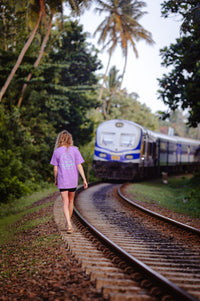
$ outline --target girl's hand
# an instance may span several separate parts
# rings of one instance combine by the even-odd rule
[[[84,189],[87,189],[88,187],[87,181],[85,179],[83,183],[84,185]]]

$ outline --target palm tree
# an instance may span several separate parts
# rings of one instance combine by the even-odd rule
[[[33,40],[39,25],[43,17],[46,16],[47,9],[50,10],[50,14],[51,14],[48,27],[47,26],[47,31],[40,49],[39,55],[35,63],[34,64],[34,68],[36,68],[39,64],[41,59],[44,52],[45,47],[50,34],[51,30],[53,15],[56,11],[58,11],[62,13],[62,0],[34,0],[34,3],[31,2],[30,7],[30,17],[34,17],[36,13],[38,17],[37,22],[27,42],[23,48],[19,56],[17,61],[5,83],[1,90],[0,95],[0,102],[17,70],[22,61],[25,54],[31,44]],[[78,13],[85,7],[87,7],[89,0],[68,0],[66,1],[70,6],[72,10]],[[24,84],[22,91],[22,94],[18,102],[18,107],[20,107],[23,98],[23,94],[26,88],[27,84]],[[31,80],[32,74],[30,73],[27,78],[27,81]]]
[[[101,99],[105,81],[109,66],[112,54],[119,42],[124,56],[125,56],[125,60],[124,67],[122,75],[121,84],[123,80],[124,74],[126,69],[128,53],[128,42],[132,45],[134,53],[138,58],[138,53],[136,47],[136,43],[140,40],[144,40],[151,44],[153,43],[151,33],[144,29],[137,21],[146,13],[141,11],[142,8],[146,6],[145,2],[136,0],[109,0],[105,1],[101,0],[97,0],[100,6],[95,9],[101,14],[106,12],[109,14],[106,17],[97,28],[94,34],[95,35],[100,32],[98,43],[103,43],[103,49],[108,47],[109,57],[105,73],[104,74],[103,82],[100,90],[99,99]]]
[[[41,46],[38,57],[37,58],[34,64],[34,68],[37,68],[41,60],[44,53],[45,48],[50,35],[51,30],[52,26],[52,22],[54,14],[57,12],[63,13],[63,5],[62,0],[56,1],[49,1],[49,5],[48,7],[50,10],[50,15],[49,22],[47,28],[46,34],[41,45]],[[78,14],[79,14],[84,7],[87,7],[88,3],[89,2],[85,0],[81,1],[68,0],[68,1],[73,13]],[[21,105],[23,98],[24,93],[30,80],[32,76],[32,75],[31,71],[27,77],[26,83],[24,83],[22,90],[21,95],[18,101],[18,107],[21,107]]]
[[[106,86],[107,94],[106,96],[103,100],[103,114],[105,119],[107,119],[108,115],[109,115],[112,103],[115,98],[115,97],[118,92],[120,93],[120,87],[121,79],[121,75],[117,74],[119,73],[119,70],[116,69],[116,66],[114,66],[110,69],[108,77],[107,76],[105,84]]]
[[[22,61],[25,54],[32,42],[35,36],[36,32],[38,28],[42,18],[45,13],[44,0],[39,0],[37,2],[39,1],[38,6],[34,5],[30,5],[30,16],[33,17],[37,14],[37,18],[36,22],[32,31],[19,56],[18,57],[17,61],[14,66],[12,70],[5,83],[0,92],[0,103],[2,99],[2,98],[6,91],[18,68]]]
[[[37,68],[40,62],[43,55],[46,44],[50,34],[52,25],[53,13],[52,13],[50,17],[50,18],[46,34],[41,45],[41,46],[38,57],[37,58],[34,64],[34,68]],[[18,107],[21,107],[21,105],[23,98],[24,93],[27,87],[28,83],[30,80],[32,76],[32,72],[31,71],[27,77],[26,83],[24,83],[22,90],[21,95],[18,101]]]

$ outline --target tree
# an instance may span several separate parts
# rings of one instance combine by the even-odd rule
[[[20,53],[16,62],[11,72],[3,86],[0,92],[0,103],[2,100],[2,98],[6,91],[18,68],[22,61],[25,54],[32,42],[34,38],[39,25],[43,15],[44,15],[45,11],[44,5],[44,1],[42,0],[40,0],[39,3],[39,9],[37,12],[38,17],[34,27],[28,39]],[[35,11],[33,10],[31,11],[34,16],[35,12]],[[33,8],[32,5],[31,7]]]
[[[37,57],[38,49],[34,43],[27,52],[19,69],[10,86],[6,96],[6,102],[0,104],[0,125],[1,129],[0,138],[0,183],[0,194],[4,201],[9,199],[18,197],[27,192],[32,191],[36,188],[42,187],[45,183],[52,180],[52,169],[49,163],[57,134],[64,129],[69,130],[73,135],[75,145],[82,145],[89,142],[94,130],[94,122],[89,114],[90,110],[98,105],[96,92],[97,88],[97,78],[95,72],[102,67],[97,57],[97,50],[86,41],[86,34],[82,32],[82,27],[75,22],[68,21],[63,23],[63,29],[60,33],[59,28],[54,27],[51,32],[42,64],[38,68],[33,71],[34,75],[28,85],[24,97],[23,106],[19,109],[16,105],[16,101],[19,96],[19,88],[24,80],[25,76],[30,69]],[[9,50],[5,51],[0,49],[0,79],[4,78],[10,62],[15,61],[15,53]]]
[[[48,124],[53,126],[56,133],[66,128],[74,135],[76,144],[83,144],[89,141],[93,130],[93,124],[88,116],[88,112],[92,107],[96,107],[98,104],[96,100],[96,93],[95,93],[97,82],[95,71],[102,66],[97,58],[96,50],[85,43],[86,35],[82,33],[82,27],[75,22],[68,21],[63,23],[63,32],[59,35],[56,29],[52,30],[52,34],[49,41],[49,57],[38,70],[38,74],[35,74],[34,80],[29,83],[25,96],[22,111],[22,118],[26,125],[34,124],[34,128],[33,137],[38,131],[42,133],[43,129],[38,130],[41,120],[47,120]],[[50,43],[53,39],[54,43]],[[54,40],[55,36],[58,39]],[[39,143],[38,139],[35,140]]]
[[[103,88],[113,52],[118,44],[120,43],[123,54],[125,57],[125,61],[124,68],[121,80],[121,85],[123,79],[126,67],[128,54],[128,43],[130,43],[137,58],[138,55],[136,47],[136,42],[143,39],[152,45],[153,41],[150,33],[143,28],[137,21],[146,13],[140,10],[147,5],[142,1],[134,0],[113,0],[105,1],[99,0],[97,1],[100,6],[95,9],[101,14],[106,12],[109,14],[106,17],[98,27],[94,33],[95,35],[100,32],[98,43],[102,43],[104,47],[102,48],[108,48],[109,57],[106,69],[100,91],[99,98],[100,100],[102,96]]]
[[[111,105],[115,98],[117,93],[120,93],[120,89],[121,75],[118,75],[119,69],[118,71],[114,65],[111,69],[110,69],[108,78],[107,78],[105,83],[106,87],[106,92],[104,97],[103,98],[103,114],[105,119],[107,119],[110,113]]]
[[[126,89],[120,89],[120,80],[121,76],[118,76],[118,70],[114,67],[109,71],[109,76],[106,80],[106,86],[104,90],[103,97],[104,101],[102,105],[102,110],[98,110],[102,113],[99,119],[100,123],[103,121],[101,117],[103,115],[104,120],[115,119],[123,119],[130,120],[150,129],[155,131],[159,131],[158,119],[145,104],[141,104],[138,100],[138,95],[135,93],[127,93]]]
[[[182,1],[165,1],[162,6],[162,12],[165,17],[172,13],[180,14],[183,18],[183,20],[181,28],[182,36],[175,41],[177,42],[161,50],[162,61],[162,65],[166,67],[172,66],[172,69],[168,75],[164,74],[162,79],[159,79],[160,91],[159,89],[160,97],[164,103],[168,105],[169,109],[174,111],[180,108],[189,112],[188,120],[188,124],[193,127],[197,127],[200,120],[200,101],[199,103],[200,95],[200,51],[199,53],[200,45],[200,17],[199,19],[200,6],[199,1],[193,0]],[[166,118],[170,116],[170,111],[166,112],[162,112],[162,117]]]
[[[159,127],[158,126],[158,119],[145,104],[141,104],[138,100],[138,95],[134,93],[127,93],[125,89],[123,89],[119,95],[118,95],[113,104],[112,109],[110,116],[111,119],[118,118],[126,119],[137,123],[149,129],[156,131],[158,131]]]
[[[21,123],[19,111],[15,108],[11,113],[6,110],[3,104],[0,104],[0,125],[1,129],[0,136],[0,192],[1,198],[0,202],[6,202],[14,198],[18,198],[23,194],[30,192],[34,186],[35,178],[41,182],[43,178],[38,175],[35,168],[35,163],[32,157],[36,154],[36,150],[34,146],[33,140],[28,129],[24,127]]]
[[[30,46],[34,38],[39,25],[41,21],[46,15],[48,10],[50,10],[50,20],[46,35],[42,44],[38,58],[34,65],[35,69],[38,65],[40,61],[44,51],[51,29],[51,27],[53,15],[56,11],[62,12],[62,0],[57,1],[55,0],[35,0],[32,2],[27,3],[29,4],[30,18],[31,19],[35,17],[36,14],[37,18],[37,21],[35,25],[34,23],[34,28],[31,33],[18,58],[12,70],[0,92],[0,103],[2,100],[2,98],[6,91],[16,72],[18,68],[21,63],[26,52]],[[80,5],[80,9],[83,4],[87,5],[88,0],[69,0],[67,1],[73,10],[78,11],[79,11],[79,7]],[[16,6],[18,6],[18,2],[23,8],[24,4],[23,2],[21,5],[21,2],[17,0]],[[21,104],[22,98],[20,98],[17,106],[21,106]],[[27,81],[29,81],[32,75],[33,74],[29,74]],[[26,90],[26,86],[24,86],[22,92],[23,95],[25,88]]]
[[[41,60],[44,53],[45,48],[51,32],[52,24],[53,17],[56,12],[60,12],[61,14],[63,13],[62,2],[64,1],[60,0],[58,1],[49,1],[49,3],[48,7],[50,16],[49,17],[49,21],[43,41],[40,49],[39,54],[34,64],[34,68],[37,68]],[[87,7],[88,3],[88,1],[86,0],[78,1],[70,0],[68,1],[73,13],[78,14],[79,14],[84,7]],[[32,76],[32,72],[31,71],[27,77],[26,83],[24,83],[22,90],[21,95],[18,101],[18,107],[20,107],[23,99],[23,95]]]
[[[51,13],[48,26],[47,29],[46,34],[41,45],[41,46],[38,57],[37,58],[34,64],[34,68],[37,68],[39,64],[44,53],[44,50],[46,46],[51,30],[52,25],[53,13]],[[32,72],[31,71],[27,77],[26,83],[24,83],[20,97],[18,101],[18,107],[21,107],[21,105],[23,98],[24,93],[29,82],[32,76]]]

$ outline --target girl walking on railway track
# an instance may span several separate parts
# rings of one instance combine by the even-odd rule
[[[84,188],[85,190],[88,186],[82,164],[84,160],[80,152],[77,147],[73,146],[73,142],[72,135],[67,131],[65,130],[58,134],[58,136],[55,145],[54,151],[51,159],[50,164],[54,166],[54,174],[55,184],[60,191],[63,203],[63,209],[66,220],[67,226],[67,233],[72,233],[73,229],[72,228],[71,219],[73,211],[73,205],[75,193],[78,183],[79,172],[83,180]]]

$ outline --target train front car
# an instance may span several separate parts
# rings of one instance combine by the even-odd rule
[[[96,131],[96,139],[94,157],[93,164],[93,168],[97,177],[102,179],[123,180],[133,180],[138,173],[139,166],[140,160],[141,149],[142,133],[142,127],[130,121],[124,120],[110,120],[106,121],[99,125]]]

